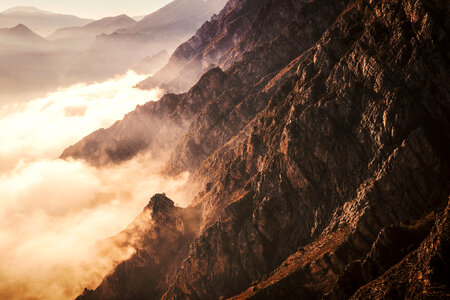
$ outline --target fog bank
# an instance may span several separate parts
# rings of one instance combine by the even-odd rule
[[[158,98],[161,94],[160,90],[142,91],[131,88],[144,77],[131,73],[102,83],[89,85],[80,84],[49,94],[44,98],[0,109],[0,254],[0,299],[72,299],[81,292],[84,287],[94,288],[113,266],[133,253],[133,249],[112,250],[111,253],[95,254],[95,243],[117,233],[126,227],[142,210],[154,193],[165,192],[175,200],[181,199],[178,190],[188,175],[170,179],[159,177],[160,162],[152,161],[144,154],[122,165],[99,169],[90,166],[80,161],[65,161],[56,159],[64,149],[96,129],[109,126],[139,105]]]

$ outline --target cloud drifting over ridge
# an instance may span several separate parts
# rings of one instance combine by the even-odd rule
[[[142,78],[131,72],[126,75],[106,82],[90,85],[81,84],[49,94],[44,98],[35,100],[14,108],[4,108],[0,113],[0,254],[0,299],[72,299],[85,287],[94,288],[114,264],[132,254],[132,249],[112,253],[107,257],[93,256],[92,246],[97,242],[117,233],[126,227],[143,208],[150,197],[157,192],[165,192],[175,199],[180,198],[178,192],[187,175],[172,179],[162,178],[158,173],[160,162],[152,161],[144,154],[122,165],[98,169],[79,161],[65,161],[57,159],[62,150],[96,129],[109,126],[140,104],[159,98],[161,91],[142,91],[131,88]]]
[[[133,88],[134,85],[145,77],[130,71],[127,75],[96,84],[79,84],[49,94],[44,98],[34,100],[23,105],[19,105],[15,108],[7,107],[0,109],[0,171],[4,171],[6,167],[12,168],[18,160],[30,161],[34,159],[51,158],[56,158],[67,146],[76,142],[86,135],[99,128],[108,127],[115,121],[123,118],[124,114],[133,110],[137,106],[152,100],[157,100],[161,94],[161,90],[144,91]]]

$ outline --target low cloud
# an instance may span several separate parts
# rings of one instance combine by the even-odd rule
[[[145,91],[133,88],[134,85],[145,77],[129,71],[126,75],[105,82],[93,84],[79,84],[49,94],[44,98],[34,100],[25,104],[19,104],[0,108],[0,172],[16,167],[17,160],[29,161],[45,158],[54,160],[68,146],[76,142],[96,129],[108,127],[134,109],[137,105],[141,105],[149,101],[158,100],[163,91],[157,89],[149,91]]]
[[[0,120],[0,252],[2,256],[0,263],[0,299],[72,299],[82,292],[84,287],[95,288],[114,265],[131,255],[135,249],[112,249],[107,253],[94,252],[96,243],[120,232],[140,213],[154,193],[164,192],[176,201],[183,201],[180,188],[187,178],[187,174],[170,179],[159,176],[160,163],[143,154],[124,164],[100,169],[92,167],[81,161],[65,161],[56,159],[62,150],[98,128],[107,127],[140,104],[157,99],[162,91],[140,91],[131,87],[142,78],[131,72],[124,76],[102,83],[87,85],[80,84],[19,106],[2,108]]]

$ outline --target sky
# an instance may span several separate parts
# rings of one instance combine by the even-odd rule
[[[126,14],[131,17],[138,16],[147,15],[173,0],[131,0],[127,1],[121,0],[63,0],[65,1],[57,0],[0,0],[0,11],[2,11],[17,6],[33,6],[43,10],[45,10],[57,13],[72,14],[80,17],[97,19],[109,16],[114,16],[122,14]]]

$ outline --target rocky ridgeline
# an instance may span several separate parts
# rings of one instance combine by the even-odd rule
[[[171,235],[161,235],[152,227],[138,236],[152,238],[147,247],[136,245],[138,253],[113,271],[95,291],[86,291],[79,299],[137,299],[141,297],[171,299],[349,299],[402,299],[407,298],[444,299],[450,296],[449,285],[449,165],[450,149],[448,57],[449,5],[442,1],[402,0],[384,1],[355,0],[348,3],[320,0],[305,2],[286,1],[262,1],[242,40],[231,47],[229,59],[235,62],[224,72],[217,68],[207,72],[187,94],[165,96],[162,100],[148,105],[155,107],[172,99],[167,115],[181,124],[178,137],[166,146],[173,153],[164,170],[169,174],[185,170],[192,171],[187,187],[193,205],[185,209],[175,208],[169,199],[164,219],[173,220],[185,211],[199,220],[187,233],[172,225]],[[282,27],[281,34],[267,34],[268,41],[258,40],[257,32],[285,14],[290,21],[273,24]],[[175,243],[168,258],[159,258],[158,246],[167,241],[167,236]],[[153,115],[142,115],[141,130],[146,133],[144,122],[152,122]],[[246,1],[230,1],[227,10],[235,4],[242,12]],[[132,121],[134,112],[111,128]],[[103,149],[111,139],[106,138],[94,149]],[[134,134],[131,129],[119,131],[125,137]],[[77,150],[81,158],[90,159],[85,151]],[[255,45],[245,47],[244,39]],[[147,285],[132,285],[145,280]],[[217,80],[207,80],[213,74]]]
[[[60,157],[64,159],[72,158],[84,160],[95,166],[100,166],[127,161],[150,147],[153,157],[159,159],[166,156],[171,147],[178,141],[194,118],[213,97],[220,97],[225,91],[240,83],[218,68],[215,68],[206,73],[188,93],[178,95],[174,94],[166,94],[159,101],[146,103],[125,116],[123,120],[117,122],[109,128],[97,130],[74,145],[64,150]]]

